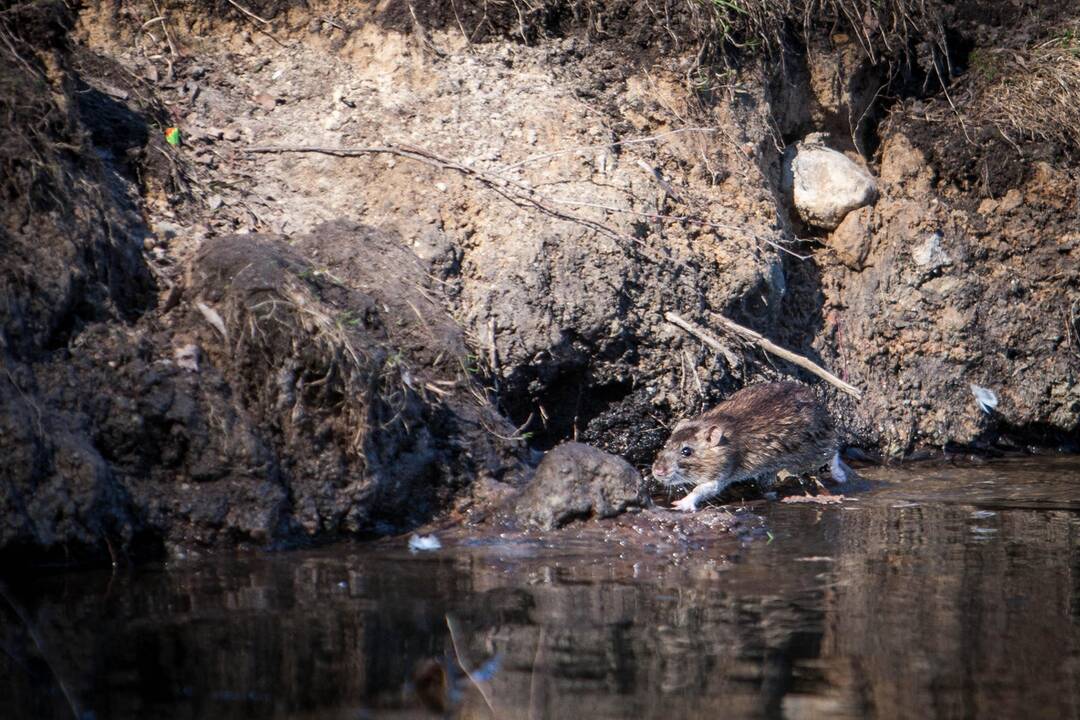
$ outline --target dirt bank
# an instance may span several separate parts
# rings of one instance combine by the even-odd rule
[[[8,120],[3,217],[0,449],[6,459],[0,547],[75,554],[305,542],[405,530],[446,514],[477,518],[524,482],[539,453],[568,438],[588,442],[646,467],[674,417],[699,411],[747,382],[787,376],[817,383],[857,445],[898,457],[924,446],[1076,446],[1080,399],[1076,138],[1054,113],[1066,99],[1030,87],[1072,71],[1074,14],[1030,8],[975,14],[964,5],[935,7],[946,36],[878,20],[797,31],[763,16],[717,37],[714,16],[684,9],[662,18],[642,3],[537,3],[534,13],[508,15],[501,3],[433,4],[308,2],[182,3],[8,3],[0,18],[9,41],[2,99]],[[784,148],[816,131],[876,176],[879,199],[828,232],[801,224],[784,190]],[[711,314],[719,313],[833,370],[864,391],[859,402],[736,337],[723,335]],[[672,310],[713,328],[725,349],[719,353],[664,320]],[[997,409],[981,411],[971,384],[994,391]],[[772,33],[757,51],[738,50],[754,28]],[[1006,91],[1027,109],[1021,116],[999,100]],[[165,142],[165,128],[179,127],[180,145]]]

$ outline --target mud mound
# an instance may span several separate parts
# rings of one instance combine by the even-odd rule
[[[262,419],[262,430],[270,434],[292,493],[295,518],[309,535],[376,531],[378,522],[388,527],[409,527],[431,518],[476,476],[506,480],[515,463],[513,428],[494,412],[468,374],[468,362],[460,330],[425,293],[427,283],[419,260],[390,236],[367,227],[340,223],[321,226],[294,245],[319,260],[316,266],[280,240],[250,236],[226,237],[206,244],[194,263],[192,324],[204,321],[198,336],[212,364],[222,368],[246,409]],[[343,262],[324,250],[331,247],[351,249]]]

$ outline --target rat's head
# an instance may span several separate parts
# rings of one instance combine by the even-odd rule
[[[660,482],[668,486],[687,485],[696,485],[726,477],[731,474],[736,458],[731,448],[731,438],[723,422],[715,420],[682,420],[675,427],[669,439],[653,463],[652,474]]]

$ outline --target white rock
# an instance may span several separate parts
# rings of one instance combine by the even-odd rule
[[[928,235],[923,242],[911,249],[912,259],[916,265],[924,269],[933,269],[952,264],[951,259],[942,247],[943,235],[939,232],[935,232]]]
[[[190,343],[181,346],[174,349],[174,360],[180,368],[193,372],[199,372],[199,363],[201,355],[201,348],[195,344]]]
[[[795,207],[802,220],[808,224],[830,230],[835,229],[849,212],[858,208],[873,204],[877,197],[876,181],[868,171],[841,153],[826,147],[813,140],[809,139],[789,150],[785,165],[785,190],[790,192]]]

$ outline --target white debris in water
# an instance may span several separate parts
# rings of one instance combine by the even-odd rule
[[[997,406],[999,401],[997,395],[991,390],[971,383],[970,388],[981,410],[985,413],[990,414]]]
[[[411,552],[430,551],[441,549],[441,543],[435,535],[422,536],[414,534],[410,538],[408,546]]]

